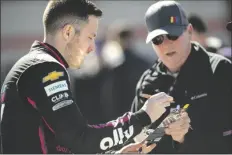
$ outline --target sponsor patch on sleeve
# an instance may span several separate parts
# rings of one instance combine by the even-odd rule
[[[44,88],[46,92],[47,96],[50,96],[54,94],[59,92],[68,90],[68,85],[66,81],[67,80],[64,80],[56,82],[44,87]]]
[[[64,92],[57,94],[53,96],[51,96],[51,100],[53,103],[57,103],[61,101],[66,100],[70,97],[69,96],[68,92]]]
[[[53,72],[48,73],[48,75],[44,77],[43,76],[42,82],[45,83],[48,81],[53,81],[58,79],[63,76],[64,76],[64,72],[59,71],[61,72],[57,71],[53,71]]]
[[[65,100],[63,101],[62,101],[58,103],[52,107],[52,110],[55,111],[59,109],[67,106],[72,104],[73,102],[73,100]]]

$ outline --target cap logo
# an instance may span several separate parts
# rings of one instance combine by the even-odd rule
[[[175,24],[173,23],[178,23],[179,19],[177,16],[171,16],[170,19],[170,23]]]

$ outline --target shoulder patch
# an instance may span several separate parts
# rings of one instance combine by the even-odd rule
[[[64,76],[64,72],[60,72],[55,71],[48,73],[48,75],[43,78],[42,81],[44,83],[46,83],[48,81],[53,81],[58,79],[63,76]]]
[[[64,80],[56,82],[44,87],[44,88],[46,92],[47,96],[50,96],[54,94],[59,92],[68,90],[68,85],[66,81],[67,80]]]

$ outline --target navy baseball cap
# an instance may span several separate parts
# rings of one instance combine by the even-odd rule
[[[167,34],[169,34],[175,36],[180,36],[186,28],[189,23],[188,19],[185,12],[179,3],[174,1],[159,1],[149,7],[145,15],[146,26],[147,26],[148,31],[148,35],[146,39],[146,43],[148,43],[154,38],[160,35]]]
[[[228,24],[227,22],[227,27],[226,25],[227,30],[232,31],[232,22],[231,20]]]

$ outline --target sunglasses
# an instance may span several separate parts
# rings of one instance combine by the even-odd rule
[[[160,35],[152,39],[153,44],[158,45],[162,44],[164,40],[164,35]],[[178,39],[180,37],[178,36],[166,35],[168,39],[174,41]]]

